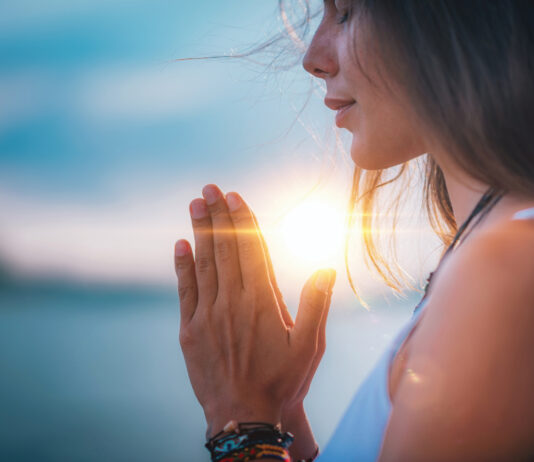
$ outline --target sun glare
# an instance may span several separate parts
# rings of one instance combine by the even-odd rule
[[[325,265],[335,266],[342,254],[344,239],[344,211],[325,201],[309,199],[291,209],[281,221],[279,231],[287,256],[304,264]]]

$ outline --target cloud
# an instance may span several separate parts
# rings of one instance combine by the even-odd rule
[[[217,78],[216,66],[210,66],[210,72],[203,72],[202,66],[185,68],[180,64],[171,63],[162,65],[129,67],[125,65],[120,68],[103,66],[99,69],[65,75],[52,72],[21,71],[6,73],[0,77],[0,129],[14,125],[37,115],[44,115],[59,111],[63,114],[96,124],[140,122],[147,121],[162,120],[175,116],[188,116],[207,111],[232,90],[226,85],[227,80]]]
[[[192,194],[187,186],[182,185],[180,189],[161,191],[156,195],[142,198],[132,195],[119,198],[107,204],[94,204],[70,203],[65,199],[56,202],[40,200],[36,198],[25,199],[2,192],[0,198],[2,227],[0,233],[0,253],[5,261],[19,273],[32,275],[57,275],[75,279],[111,282],[132,282],[139,281],[160,284],[169,282],[172,277],[172,245],[177,236],[189,234],[185,224],[185,213],[178,214],[177,210],[187,210],[187,203]]]
[[[74,1],[68,0],[48,0],[45,2],[41,2],[33,0],[16,0],[18,1],[4,2],[0,3],[0,19],[1,35],[7,34],[11,31],[17,31],[34,26],[39,26],[44,23],[64,20],[74,17],[81,17],[95,11],[101,11],[105,8],[114,7],[121,3],[124,4],[125,0],[78,0]]]
[[[213,66],[203,71],[201,66],[189,67],[182,63],[171,63],[164,65],[157,65],[150,67],[126,68],[105,68],[84,74],[79,82],[78,99],[78,109],[81,114],[95,121],[107,122],[112,121],[150,120],[177,115],[189,115],[203,111],[223,96],[224,92]]]
[[[50,91],[55,85],[53,76],[42,72],[18,72],[4,73],[0,77],[0,131],[11,125],[15,125],[19,122],[41,113],[54,104],[53,93]]]

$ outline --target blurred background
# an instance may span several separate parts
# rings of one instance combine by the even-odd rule
[[[328,326],[328,347],[305,404],[319,444],[325,445],[358,385],[403,322],[408,319],[420,293],[411,291],[397,298],[365,269],[356,228],[350,255],[352,273],[371,309],[366,311],[351,292],[343,267],[343,227],[352,171],[350,157],[343,153],[351,139],[333,127],[334,114],[323,105],[324,89],[284,52],[302,51],[304,44],[290,37],[245,59],[234,57],[284,31],[284,21],[300,16],[299,5],[281,15],[276,0],[247,2],[233,0],[196,2],[155,0],[22,0],[0,3],[0,460],[80,461],[109,460],[208,461],[203,415],[190,386],[178,342],[179,311],[172,257],[173,244],[177,238],[192,238],[187,205],[207,183],[216,183],[225,191],[238,190],[255,210],[270,247],[280,286],[294,315],[302,285],[315,269],[328,265],[339,270]],[[439,245],[419,216],[417,199],[407,204],[398,243],[401,259],[418,286],[439,257]],[[181,61],[175,59],[219,55],[227,58]],[[284,70],[281,64],[292,60],[298,65]],[[313,32],[318,22],[316,17],[309,26]]]

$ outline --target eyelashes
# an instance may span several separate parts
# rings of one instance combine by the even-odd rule
[[[347,21],[350,15],[351,10],[352,2],[351,0],[334,0],[334,6],[336,10],[336,12],[340,14],[340,16],[337,20],[337,24],[341,24]]]
[[[335,12],[335,22],[338,24],[342,24],[346,22],[349,18],[351,14],[352,6],[352,0],[333,0],[329,1],[325,0],[324,1],[325,8],[331,11],[330,15],[331,14],[333,17]]]
[[[347,21],[349,17],[349,12],[348,9],[343,15],[342,13],[341,19],[340,17],[337,21],[338,24],[341,24]]]

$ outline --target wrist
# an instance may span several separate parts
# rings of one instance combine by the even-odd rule
[[[212,438],[208,440],[205,446],[210,452],[212,461],[217,462],[231,461],[256,459],[258,455],[269,460],[282,460],[288,462],[292,459],[287,449],[291,444],[294,438],[292,434],[286,432],[282,433],[279,425],[275,426],[269,424],[257,422],[239,423],[235,421],[231,421],[224,427],[223,431],[217,434]]]
[[[282,414],[282,427],[283,431],[290,431],[294,436],[294,440],[289,450],[291,456],[293,461],[313,459],[318,453],[318,445],[315,439],[302,402],[300,402],[288,408],[285,408]]]
[[[307,419],[304,407],[303,402],[299,402],[289,406],[284,407],[281,414],[282,423],[288,424],[292,424],[300,422]]]
[[[281,423],[281,411],[274,407],[262,406],[245,406],[240,404],[235,406],[218,406],[215,408],[205,409],[205,415],[207,424],[206,437],[208,439],[222,430],[227,423],[232,420],[239,422],[262,422],[274,425]]]

